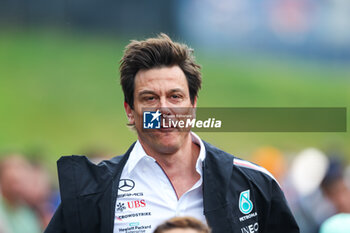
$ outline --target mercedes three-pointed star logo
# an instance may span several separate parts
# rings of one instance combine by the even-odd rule
[[[135,185],[135,182],[133,180],[127,179],[121,179],[119,183],[119,190],[127,192],[125,191],[129,191],[133,189]]]

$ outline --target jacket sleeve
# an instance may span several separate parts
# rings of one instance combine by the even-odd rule
[[[44,233],[67,233],[66,228],[65,230],[65,225],[63,217],[62,204],[60,204],[51,220],[49,224],[45,230]]]
[[[298,226],[292,214],[284,195],[277,182],[273,181],[271,193],[272,194],[269,212],[265,226],[264,232],[273,233],[281,233],[279,232],[288,233],[299,233],[300,231]]]
[[[58,175],[59,180],[60,194],[61,202],[49,224],[44,233],[68,233],[79,232],[73,223],[77,222],[77,218],[76,214],[77,210],[76,196],[76,190],[75,173],[76,163],[73,156],[63,156],[57,161]]]

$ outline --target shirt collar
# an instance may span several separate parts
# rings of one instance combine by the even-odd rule
[[[196,170],[202,177],[202,164],[206,156],[206,150],[202,140],[200,139],[198,135],[192,132],[189,133],[191,133],[192,141],[200,147],[199,155],[196,164]]]
[[[129,159],[128,160],[126,164],[124,169],[126,169],[127,173],[130,174],[136,166],[140,160],[141,160],[144,158],[149,158],[154,161],[156,161],[154,158],[148,155],[147,154],[144,150],[139,140],[137,140],[134,147],[130,153]]]
[[[130,153],[130,155],[124,169],[126,169],[127,173],[130,174],[139,162],[141,160],[144,158],[147,158],[152,161],[156,162],[156,160],[152,157],[148,155],[147,155],[138,139],[134,147]],[[196,133],[190,132],[192,141],[200,147],[199,155],[196,164],[196,170],[202,177],[202,163],[205,159],[206,153],[205,147],[202,141]]]

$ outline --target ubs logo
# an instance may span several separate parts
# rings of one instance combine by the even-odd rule
[[[133,180],[129,179],[121,179],[119,182],[119,190],[126,192],[127,191],[131,191],[135,186],[135,182]]]
[[[128,208],[131,209],[135,208],[146,207],[146,203],[145,200],[137,200],[133,201],[127,202]]]

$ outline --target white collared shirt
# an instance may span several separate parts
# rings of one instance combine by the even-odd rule
[[[200,138],[191,131],[192,141],[200,146],[200,150],[196,165],[196,170],[200,175],[200,179],[186,192],[178,199],[175,191],[170,181],[155,159],[147,155],[139,141],[137,141],[122,172],[119,184],[118,195],[116,204],[114,226],[114,233],[126,232],[131,233],[152,233],[158,225],[171,218],[177,216],[192,216],[206,223],[205,217],[203,212],[202,173],[202,162],[204,161],[206,153],[204,145]]]

